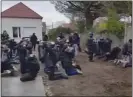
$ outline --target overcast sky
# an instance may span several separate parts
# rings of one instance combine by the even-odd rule
[[[69,19],[62,14],[57,11],[56,10],[53,4],[52,4],[48,1],[21,1],[23,3],[28,6],[28,7],[32,9],[42,16],[43,17],[43,21],[46,22],[47,25],[51,25],[53,21],[54,23],[60,21],[69,22]],[[3,11],[20,2],[20,1],[2,1],[2,11]]]

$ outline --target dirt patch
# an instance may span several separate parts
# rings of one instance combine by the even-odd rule
[[[61,80],[53,81],[49,81],[50,88],[53,94],[53,95],[58,96],[131,96],[132,94],[132,69],[130,68],[123,68],[118,66],[114,66],[114,65],[103,61],[97,60],[94,61],[96,62],[89,62],[88,59],[87,55],[83,53],[80,53],[77,58],[77,65],[78,63],[81,67],[83,72],[83,75],[70,76],[68,80]]]

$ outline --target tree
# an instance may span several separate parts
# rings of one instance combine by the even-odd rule
[[[107,22],[104,22],[100,23],[94,27],[96,33],[102,34],[106,33],[107,29]]]
[[[122,39],[124,36],[124,25],[121,21],[120,23],[120,18],[118,16],[116,11],[112,9],[111,8],[108,12],[108,16],[107,27],[108,33],[114,34],[120,39]]]
[[[116,13],[120,14],[124,14],[132,16],[132,1],[112,1],[111,3],[110,1],[110,6],[111,4],[113,8],[116,9]]]
[[[8,41],[9,40],[9,36],[6,30],[5,29],[1,35],[1,41],[4,42]]]
[[[81,21],[77,21],[76,24],[77,29],[79,33],[83,33],[85,30],[85,23],[82,19]]]
[[[79,14],[77,13],[82,13],[84,15],[86,24],[86,28],[90,28],[92,26],[93,22],[93,20],[94,20],[101,15],[102,12],[105,12],[103,11],[104,7],[103,3],[98,1],[52,1],[52,2],[55,6],[56,10],[62,13],[63,13],[70,18],[74,15]]]
[[[124,36],[124,25],[121,21],[120,23],[120,18],[115,9],[108,9],[108,20],[104,21],[105,22],[100,22],[99,24],[95,26],[95,32],[102,34],[103,33],[110,34],[114,34],[115,35],[120,39],[122,39]]]
[[[108,13],[108,9],[115,9],[117,14],[118,14],[122,15],[120,14],[125,15],[132,16],[132,1],[108,1],[104,2],[104,3],[106,10],[107,8],[106,13]]]
[[[117,13],[120,14],[127,14],[132,15],[132,1],[51,1],[55,6],[56,10],[60,12],[65,14],[67,17],[72,18],[73,15],[77,16],[78,12],[79,13],[83,14],[86,20],[85,19],[86,23],[86,26],[87,28],[93,24],[93,20],[100,16],[107,15],[108,11],[108,10],[105,9],[111,8],[115,8]]]

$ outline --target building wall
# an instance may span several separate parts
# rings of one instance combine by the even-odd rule
[[[24,27],[36,27],[35,31],[33,32],[37,34],[36,35],[40,41],[41,39],[42,41],[42,20],[40,19],[27,19],[13,18],[2,18],[2,33],[5,29],[6,30],[10,37],[11,38],[13,38],[13,32],[12,27],[20,27],[21,37],[21,38],[16,40],[15,38],[16,41],[20,41],[20,40],[23,36]]]

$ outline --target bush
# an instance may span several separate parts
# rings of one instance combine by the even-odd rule
[[[98,24],[95,28],[95,32],[102,34],[103,33],[112,34],[116,35],[119,39],[122,39],[124,36],[124,24],[119,21],[120,19],[117,14],[115,10],[111,9],[109,10],[108,11],[108,20]]]
[[[8,41],[10,39],[8,33],[6,31],[3,31],[2,35],[1,33],[1,42],[4,43]]]
[[[108,16],[109,14],[108,18],[107,25],[108,34],[109,33],[116,35],[119,39],[122,39],[124,36],[124,24],[119,21],[120,19],[117,15],[116,11],[114,10],[109,10]]]

